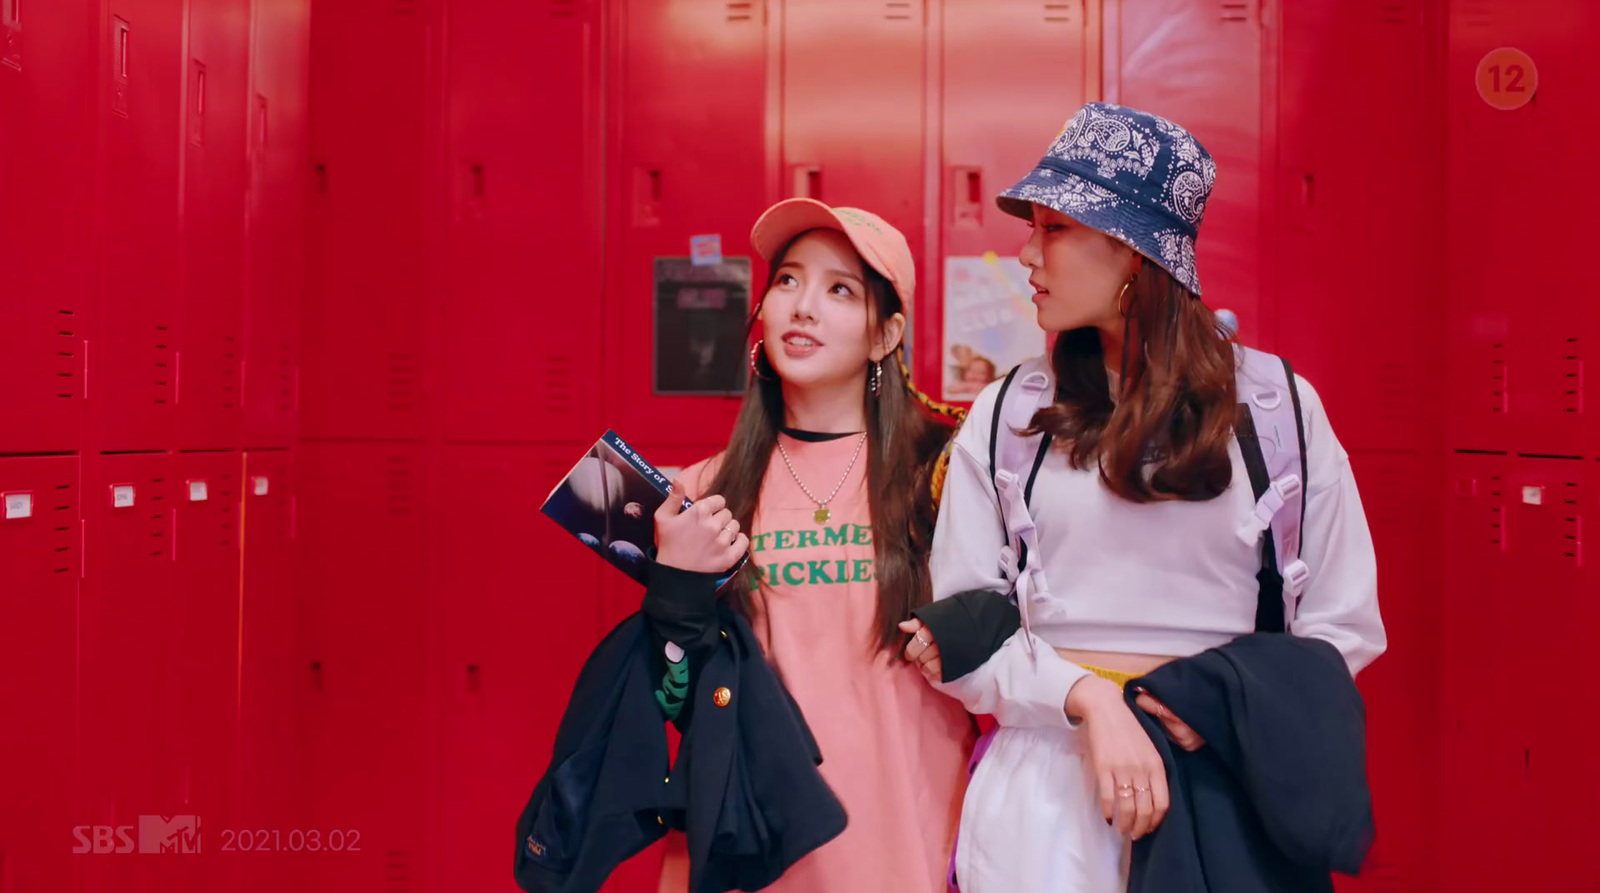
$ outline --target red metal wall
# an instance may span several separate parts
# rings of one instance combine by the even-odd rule
[[[571,682],[593,642],[637,604],[638,589],[568,540],[537,508],[560,474],[608,426],[663,466],[682,467],[720,448],[737,398],[654,393],[654,259],[688,255],[691,236],[719,234],[725,256],[749,257],[748,227],[770,202],[797,193],[878,210],[910,237],[920,268],[910,347],[919,384],[941,390],[944,257],[1015,253],[1027,231],[994,210],[991,196],[1029,167],[1077,104],[1099,96],[1165,113],[1196,130],[1222,167],[1200,247],[1209,303],[1238,313],[1245,341],[1285,353],[1319,390],[1354,465],[1377,545],[1390,652],[1364,675],[1379,840],[1367,872],[1344,890],[1591,889],[1600,877],[1577,853],[1600,790],[1564,680],[1578,679],[1594,589],[1582,541],[1600,447],[1582,381],[1598,315],[1582,300],[1589,226],[1576,173],[1590,167],[1600,79],[1584,62],[1600,21],[1584,0],[1294,0],[271,0],[114,0],[97,5],[0,2],[0,332],[0,489],[12,509],[0,518],[0,726],[28,731],[0,738],[0,828],[0,890],[511,890],[508,830],[545,761]],[[186,858],[70,854],[74,826],[137,825],[140,814],[201,814],[207,852]],[[1479,59],[1501,45],[1529,51],[1540,69],[1536,99],[1514,112],[1490,108],[1474,86]],[[359,839],[359,853],[220,853],[242,830],[319,833]],[[653,849],[617,872],[608,890],[653,891],[661,856]]]
[[[303,0],[115,0],[105,4],[4,2],[0,2],[0,118],[5,174],[0,176],[0,327],[10,340],[0,360],[0,490],[8,508],[0,518],[0,654],[4,655],[0,758],[0,891],[260,890],[298,887],[295,870],[266,856],[223,852],[229,830],[306,821],[294,730],[304,712],[295,689],[292,552],[296,374],[304,277],[309,4]],[[115,827],[137,843],[141,815],[200,815],[203,853],[179,857],[74,853],[79,843],[119,845]],[[247,487],[246,473],[273,479],[260,498]],[[245,534],[246,509],[259,526]]]

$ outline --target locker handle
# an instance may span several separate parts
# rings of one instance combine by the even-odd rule
[[[975,226],[981,224],[983,199],[982,176],[982,168],[978,166],[956,166],[951,169],[952,223],[956,225]]]
[[[322,163],[318,163],[314,165],[314,171],[316,178],[316,187],[318,194],[327,195],[329,190],[328,177],[326,165]]]
[[[475,664],[470,664],[466,666],[466,678],[468,691],[474,694],[480,693],[481,689],[479,671],[479,666]]]
[[[820,165],[810,164],[803,164],[792,167],[792,187],[793,197],[821,199],[822,189],[822,169]]]
[[[662,195],[662,172],[658,168],[641,165],[634,170],[633,209],[634,226],[655,226],[659,224],[659,205]]]

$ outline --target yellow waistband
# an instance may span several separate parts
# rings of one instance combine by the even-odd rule
[[[1083,668],[1096,675],[1115,683],[1120,688],[1125,688],[1128,682],[1143,674],[1130,673],[1091,666],[1084,664]]]

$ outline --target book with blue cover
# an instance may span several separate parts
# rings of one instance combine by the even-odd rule
[[[596,553],[640,583],[647,586],[655,558],[654,513],[673,492],[673,483],[614,432],[609,429],[552,490],[540,510]],[[717,580],[719,591],[740,570],[748,558],[747,554]],[[682,497],[685,510],[693,502]]]

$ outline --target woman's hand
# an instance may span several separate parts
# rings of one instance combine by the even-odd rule
[[[917,665],[924,676],[930,682],[942,682],[942,664],[938,647],[933,640],[932,634],[919,619],[912,618],[901,622],[898,626],[900,630],[913,636],[904,651],[904,656],[907,661]]]
[[[703,573],[720,573],[731,567],[748,548],[748,537],[739,530],[739,525],[726,508],[724,497],[712,495],[694,503],[686,510],[681,509],[682,498],[670,493],[654,514],[657,542],[657,562],[680,570]]]
[[[1068,716],[1081,719],[1087,736],[1089,757],[1097,782],[1103,817],[1120,832],[1136,840],[1154,830],[1164,818],[1170,805],[1165,768],[1154,745],[1134,714],[1125,703],[1121,689],[1107,680],[1091,675],[1079,680],[1069,692],[1065,706]]]
[[[1135,702],[1139,707],[1157,718],[1162,724],[1170,738],[1183,750],[1193,752],[1203,747],[1205,743],[1203,738],[1179,718],[1165,705],[1156,699],[1143,689],[1139,689],[1139,694]]]

